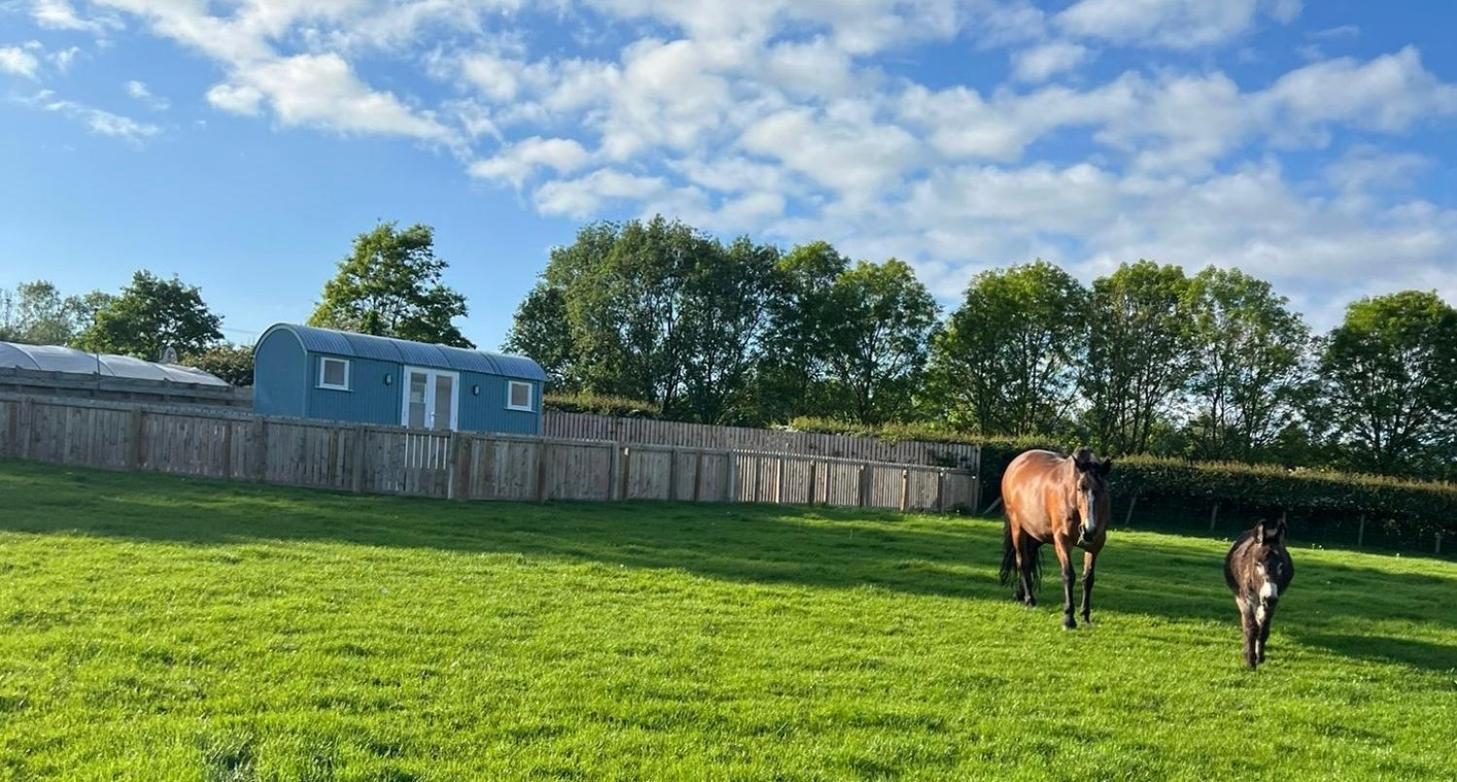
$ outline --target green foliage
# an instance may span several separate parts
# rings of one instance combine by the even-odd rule
[[[746,782],[872,779],[1407,780],[1449,778],[1457,724],[1451,717],[1457,627],[1450,604],[1457,563],[1316,549],[1295,538],[1296,578],[1274,622],[1268,665],[1256,675],[1240,670],[1236,611],[1219,573],[1228,542],[1115,529],[1099,571],[1092,628],[1070,635],[1058,628],[1055,579],[1043,584],[1042,609],[1025,610],[995,584],[1003,534],[999,521],[818,509],[683,504],[469,503],[376,497],[0,462],[0,617],[0,776],[18,780],[740,780]]]
[[[183,357],[181,363],[210,373],[236,387],[249,387],[253,385],[254,373],[254,353],[251,347],[240,345],[218,345],[198,354]]]
[[[569,393],[548,393],[543,398],[544,407],[565,412],[584,413],[620,417],[657,419],[661,417],[662,411],[660,407],[652,403],[623,397],[595,394],[588,392]]]
[[[466,297],[441,282],[448,263],[434,255],[432,227],[416,224],[399,231],[394,223],[385,223],[354,238],[352,254],[340,262],[337,275],[325,285],[321,300],[309,321],[309,325],[429,343],[471,348],[473,344],[462,335],[453,320],[467,315]]]
[[[1067,420],[1077,380],[1076,370],[1086,351],[1089,293],[1073,278],[1055,265],[1039,260],[1031,264],[984,272],[976,276],[968,288],[964,301],[932,343],[927,398],[932,417],[943,419],[961,428],[992,434],[1021,435],[1058,429]]]
[[[0,289],[0,340],[39,345],[67,345],[74,341],[77,335],[89,329],[95,318],[96,312],[110,303],[113,297],[98,291],[83,295],[63,297],[56,285],[44,280],[19,284],[14,293]]]
[[[1087,414],[1093,441],[1114,453],[1140,453],[1148,450],[1158,423],[1175,394],[1183,388],[1191,370],[1194,339],[1192,287],[1181,267],[1142,260],[1133,264],[1123,264],[1115,272],[1094,282],[1089,324],[1089,348],[1082,386],[1090,407]]]
[[[836,277],[831,295],[833,316],[823,325],[828,335],[827,371],[832,397],[838,401],[838,407],[857,420],[872,423],[900,420],[910,416],[927,357],[926,347],[937,322],[938,307],[926,287],[918,280],[910,266],[894,258],[878,265],[863,260]]]
[[[145,270],[135,272],[130,284],[118,296],[98,304],[93,323],[75,339],[75,346],[88,351],[129,355],[146,360],[158,361],[168,347],[174,348],[179,356],[201,353],[221,340],[221,318],[211,312],[201,297],[199,288],[185,284],[178,278],[162,279]]]
[[[1201,458],[1249,460],[1266,450],[1296,423],[1300,407],[1309,392],[1307,359],[1311,344],[1310,334],[1299,315],[1289,310],[1287,298],[1275,295],[1269,283],[1249,276],[1238,270],[1208,267],[1193,278],[1191,295],[1194,323],[1194,365],[1189,384],[1190,400],[1196,412],[1189,429],[1195,442],[1195,456]]]
[[[843,316],[836,303],[836,282],[850,266],[849,260],[824,241],[796,246],[780,259],[773,280],[774,287],[768,306],[768,319],[758,355],[758,375],[755,389],[758,416],[763,421],[782,422],[831,406],[828,387],[829,357],[834,350],[832,324]]]
[[[1325,381],[1319,410],[1334,428],[1336,440],[1352,447],[1348,458],[1353,467],[1380,472],[1434,472],[1443,465],[1450,471],[1457,439],[1457,312],[1434,293],[1409,291],[1359,300],[1348,307],[1344,322],[1331,333],[1319,361]]]
[[[578,380],[573,371],[574,348],[563,289],[538,283],[516,309],[512,326],[502,347],[506,352],[530,357],[540,365],[548,376],[547,387],[550,391],[568,392],[576,389]]]

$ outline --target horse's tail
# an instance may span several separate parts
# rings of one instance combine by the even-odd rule
[[[1003,587],[1011,584],[1017,579],[1016,553],[1013,547],[1010,518],[1004,522],[1004,534],[1003,555],[999,573],[999,582]]]
[[[1002,586],[1014,585],[1020,577],[1017,570],[1017,555],[1012,542],[1011,523],[1009,518],[1004,524],[1004,533],[1003,556],[999,572],[999,581]],[[1029,560],[1030,578],[1034,590],[1040,585],[1041,573],[1041,552],[1040,547],[1034,548],[1024,540],[1024,558]]]

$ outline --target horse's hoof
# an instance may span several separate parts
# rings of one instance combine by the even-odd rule
[[[1063,629],[1068,631],[1077,630],[1077,623],[1071,616],[1064,618]]]

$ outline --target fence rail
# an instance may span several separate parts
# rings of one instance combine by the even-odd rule
[[[868,437],[750,428],[607,416],[547,409],[543,413],[543,434],[550,437],[611,441],[634,444],[767,452],[930,466],[949,466],[979,474],[980,448],[974,445],[905,441],[894,442]]]
[[[0,456],[117,470],[156,472],[376,494],[394,494],[469,500],[657,500],[807,504],[931,511],[976,507],[980,499],[977,475],[967,470],[815,455],[543,437],[426,432],[390,427],[262,417],[227,410],[134,404],[69,398],[0,395]]]

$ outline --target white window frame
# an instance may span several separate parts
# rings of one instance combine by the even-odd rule
[[[534,412],[535,393],[534,384],[524,381],[512,380],[508,380],[506,394],[506,408],[509,410],[530,412]],[[527,390],[527,404],[523,406],[512,404],[513,392],[515,386],[524,386]]]
[[[326,356],[321,356],[319,363],[317,388],[331,390],[350,391],[350,384],[352,363],[349,359]],[[342,385],[327,383],[325,368],[328,362],[342,363],[344,367],[344,381]]]
[[[439,413],[435,408],[436,385],[439,377],[450,377],[452,386],[451,408],[449,422],[449,431],[458,431],[462,392],[459,373],[455,372],[407,365],[402,368],[401,381],[402,400],[401,425],[409,428],[409,396],[411,375],[418,373],[427,376],[425,423],[426,430],[434,430],[434,420]]]

